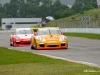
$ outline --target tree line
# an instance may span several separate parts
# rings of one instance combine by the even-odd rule
[[[78,13],[83,13],[81,12],[89,10],[91,9],[98,8],[97,4],[97,0],[75,0],[75,2],[70,9],[67,5],[61,3],[60,0],[56,0],[54,3],[52,0],[10,0],[10,3],[5,3],[4,5],[0,4],[0,19],[5,18],[33,18],[37,17],[45,19],[46,16],[52,16],[56,19],[67,17]]]

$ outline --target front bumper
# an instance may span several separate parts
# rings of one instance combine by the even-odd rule
[[[61,41],[57,42],[53,41],[55,42],[43,42],[45,43],[39,42],[37,44],[37,49],[45,49],[43,50],[48,49],[52,50],[51,49],[53,50],[58,49],[67,49],[68,47],[68,42],[66,41],[61,42],[63,41]]]
[[[15,40],[14,43],[15,46],[30,46],[30,42],[31,43],[30,39],[23,39],[19,40]]]

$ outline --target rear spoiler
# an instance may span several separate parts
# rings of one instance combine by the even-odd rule
[[[37,31],[39,29],[37,28],[29,28],[32,30]]]

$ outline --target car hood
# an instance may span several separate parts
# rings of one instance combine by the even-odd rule
[[[26,39],[31,38],[32,34],[18,34],[20,35],[15,35],[18,37],[22,39]]]
[[[46,40],[59,40],[62,35],[56,34],[52,34],[54,35],[42,35],[40,36]]]

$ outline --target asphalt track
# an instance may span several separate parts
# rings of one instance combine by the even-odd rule
[[[56,50],[31,50],[30,46],[24,47],[14,47],[10,46],[9,42],[10,34],[8,33],[2,33],[4,34],[0,34],[0,46],[7,47],[9,48],[18,50],[31,52],[39,54],[54,56],[63,58],[69,60],[77,61],[83,63],[89,64],[92,65],[90,64],[100,67],[100,40],[96,40],[84,38],[70,37],[68,37],[69,41],[69,47],[68,49]]]

